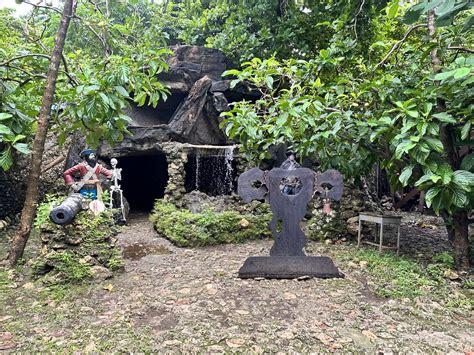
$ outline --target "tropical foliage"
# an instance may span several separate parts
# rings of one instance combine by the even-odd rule
[[[123,111],[131,101],[141,105],[153,105],[166,98],[167,90],[157,80],[155,74],[165,69],[166,46],[177,44],[197,44],[221,49],[234,60],[236,69],[226,73],[233,85],[248,85],[261,95],[255,102],[244,101],[234,104],[222,125],[230,137],[240,140],[244,152],[256,160],[266,159],[269,147],[280,144],[290,145],[301,156],[317,160],[323,168],[336,167],[348,177],[361,177],[377,162],[387,171],[393,191],[401,191],[406,186],[426,191],[426,204],[445,217],[458,268],[469,264],[468,212],[473,208],[474,158],[472,147],[474,64],[473,3],[465,0],[439,0],[411,2],[363,0],[342,1],[274,0],[253,1],[243,0],[156,1],[138,0],[106,2],[78,0],[64,51],[52,118],[52,127],[62,144],[71,132],[80,129],[91,146],[103,138],[113,143],[125,137],[129,120]],[[14,153],[28,153],[28,144],[34,132],[44,86],[45,74],[61,11],[47,6],[36,6],[30,15],[17,19],[7,10],[0,10],[0,164],[4,170],[12,166]]]
[[[94,6],[93,2],[79,1],[63,54],[61,71],[58,82],[52,116],[52,128],[57,134],[61,145],[70,133],[79,130],[83,131],[89,145],[95,146],[102,137],[112,143],[121,140],[127,132],[126,127],[130,120],[123,111],[133,99],[138,105],[156,105],[161,98],[166,98],[167,90],[156,78],[155,74],[167,68],[163,59],[170,51],[164,47],[163,37],[156,27],[147,27],[143,12],[138,11],[140,4],[119,3],[106,9],[103,5]],[[44,89],[48,61],[60,15],[56,11],[36,7],[29,17],[14,18],[10,10],[1,10],[0,59],[0,166],[6,170],[13,164],[13,152],[28,153],[27,142],[35,130],[35,118],[39,113],[41,97]]]

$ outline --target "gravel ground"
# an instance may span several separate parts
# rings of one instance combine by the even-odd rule
[[[351,352],[356,351],[373,352],[462,353],[474,351],[473,313],[466,311],[454,312],[429,299],[389,299],[376,297],[367,287],[367,271],[339,260],[338,253],[355,248],[354,244],[327,245],[311,242],[307,248],[308,253],[330,255],[346,277],[342,279],[278,280],[242,280],[237,277],[237,271],[249,255],[267,255],[272,244],[271,240],[255,241],[242,244],[189,249],[178,248],[157,237],[145,216],[137,216],[131,226],[125,228],[118,237],[127,259],[124,273],[101,283],[70,288],[59,302],[43,288],[26,280],[6,285],[0,299],[0,349],[9,352],[55,351],[187,352]],[[434,220],[419,224],[415,218],[412,222],[408,219],[403,231],[402,252],[411,252],[414,235],[420,248],[417,252],[428,256],[446,247],[444,234]]]

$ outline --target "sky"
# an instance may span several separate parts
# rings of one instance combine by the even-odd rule
[[[16,16],[20,16],[26,13],[31,10],[32,6],[27,4],[16,4],[15,0],[0,0],[0,8],[12,8],[16,10]],[[31,0],[31,2],[38,3],[38,0]],[[53,0],[52,3],[57,3],[57,0]]]

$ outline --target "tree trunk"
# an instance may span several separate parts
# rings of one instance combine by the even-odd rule
[[[466,210],[456,210],[450,217],[445,210],[443,216],[447,229],[449,242],[452,249],[456,267],[459,270],[464,270],[470,268],[470,251],[471,251],[468,233],[469,222]],[[458,170],[460,166],[460,159],[454,138],[454,126],[450,124],[442,125],[440,127],[440,139],[443,145],[447,160],[453,171]],[[428,28],[430,37],[432,42],[436,43],[435,13],[433,9],[428,12]],[[437,46],[431,50],[431,60],[434,74],[441,71],[442,62],[439,57],[437,51]],[[437,98],[437,111],[441,112],[445,111],[445,103],[443,99]],[[434,81],[436,86],[440,85],[440,81]]]
[[[470,266],[470,244],[468,230],[469,222],[467,212],[462,210],[460,210],[453,213],[452,218],[444,219],[446,223],[451,223],[446,225],[449,243],[453,251],[456,269],[461,270],[467,270]]]
[[[423,189],[420,193],[418,208],[418,212],[423,213],[424,210],[425,200],[426,191],[424,190]]]
[[[37,207],[40,174],[45,142],[48,129],[58,73],[67,32],[70,20],[73,14],[74,0],[65,0],[62,14],[47,74],[47,79],[38,120],[38,124],[34,139],[32,146],[31,163],[27,183],[27,187],[25,200],[21,215],[20,224],[12,242],[11,248],[8,255],[8,265],[13,266],[23,255],[26,244],[30,234]]]

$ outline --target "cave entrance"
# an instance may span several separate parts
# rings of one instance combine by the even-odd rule
[[[120,158],[118,166],[122,169],[122,180],[120,183],[122,187],[124,195],[128,201],[130,205],[131,212],[137,212],[144,211],[148,212],[152,209],[155,199],[163,197],[168,180],[168,163],[165,154],[161,153],[150,155],[129,156]]]

